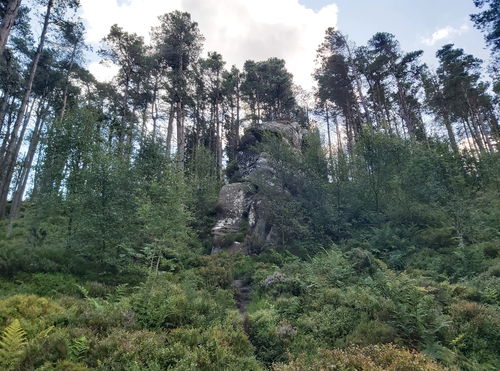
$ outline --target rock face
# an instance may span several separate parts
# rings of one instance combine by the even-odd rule
[[[219,195],[217,207],[217,221],[212,230],[214,239],[212,253],[218,252],[222,250],[239,251],[246,253],[257,253],[261,250],[275,245],[278,240],[277,228],[272,225],[263,208],[263,195],[259,193],[257,179],[263,180],[272,185],[275,174],[275,170],[272,165],[269,154],[258,150],[258,144],[272,134],[295,150],[300,151],[303,139],[303,129],[296,123],[273,121],[254,125],[248,128],[241,139],[234,168],[238,175],[237,180],[223,186]]]

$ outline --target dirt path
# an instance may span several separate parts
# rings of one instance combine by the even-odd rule
[[[242,316],[246,317],[247,313],[246,308],[250,301],[250,287],[245,280],[233,280],[233,287],[235,287],[236,291],[235,297],[236,301],[236,305],[242,315]]]

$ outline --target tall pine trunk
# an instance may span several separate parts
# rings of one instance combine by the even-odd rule
[[[325,109],[326,115],[327,133],[328,143],[329,159],[330,165],[333,169],[333,157],[332,148],[331,133],[329,115],[329,108],[327,104],[326,107],[326,111]]]
[[[184,161],[185,148],[184,129],[184,118],[183,105],[181,101],[178,101],[176,109],[176,125],[177,133],[176,131],[177,139],[177,153],[178,161],[181,167]]]
[[[444,117],[444,124],[447,130],[448,135],[451,147],[453,151],[457,154],[459,154],[459,151],[454,132],[450,121],[448,117]]]
[[[47,106],[38,115],[33,132],[28,151],[23,162],[22,168],[21,168],[17,186],[13,196],[9,217],[9,221],[7,231],[7,236],[9,236],[12,232],[14,220],[18,217],[22,201],[29,177],[38,144],[43,127],[45,116],[47,112]]]
[[[343,35],[342,37],[347,50],[350,62],[351,67],[354,75],[354,78],[358,95],[361,101],[361,105],[362,105],[367,123],[372,124],[372,120],[368,106],[367,100],[366,100],[362,90],[362,83],[361,78],[359,72],[353,62],[354,60],[351,49],[346,39]]]
[[[8,103],[10,96],[8,90],[4,95],[2,99],[2,102],[0,106],[0,133],[2,132],[4,123],[5,116],[7,111]]]
[[[5,154],[0,163],[0,194],[7,194],[10,186],[9,178],[9,174],[16,161],[18,142],[22,141],[22,138],[17,136],[24,119],[32,88],[38,65],[44,46],[49,25],[50,17],[54,2],[54,0],[49,0],[47,6],[42,30],[39,43],[32,63],[28,80],[24,92],[20,108],[11,133],[11,137],[6,149]],[[0,201],[0,218],[4,217],[3,216],[2,210],[5,210],[5,204],[4,206],[1,198]]]
[[[10,32],[13,25],[15,21],[21,4],[21,0],[10,0],[6,8],[4,17],[1,23],[0,28],[0,56],[3,54]]]
[[[171,149],[173,130],[173,126],[174,118],[175,114],[174,103],[171,103],[170,106],[169,114],[167,131],[166,146],[166,151],[168,156],[172,155],[171,154]]]
[[[5,175],[4,180],[6,186],[0,189],[0,220],[4,218],[6,214],[6,206],[12,180],[15,170],[17,160],[22,144],[25,133],[30,121],[34,105],[36,104],[34,99],[31,107],[27,116],[25,116],[20,135],[15,147],[13,155],[14,161],[7,164],[7,167],[2,171]],[[40,101],[39,106],[40,108],[42,104]]]

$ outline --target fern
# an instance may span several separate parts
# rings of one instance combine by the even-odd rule
[[[85,336],[81,336],[73,341],[73,342],[69,347],[71,360],[75,361],[79,361],[83,358],[84,354],[89,348],[88,344],[88,340]]]
[[[36,335],[36,339],[40,339],[45,338],[50,334],[55,327],[53,326],[51,326],[43,330]]]
[[[26,336],[26,332],[22,328],[20,323],[18,319],[14,319],[4,330],[1,337],[0,344],[0,363],[4,365],[11,366],[17,362],[22,355],[27,342]]]
[[[76,286],[79,290],[80,292],[87,302],[91,304],[95,309],[99,310],[103,308],[103,304],[102,306],[95,298],[90,297],[88,290],[83,286],[76,284]]]
[[[115,292],[107,295],[106,300],[110,302],[116,302],[118,301],[127,294],[128,284],[124,283],[126,284],[121,284],[116,287]]]
[[[75,285],[79,290],[82,295],[85,299],[89,299],[89,293],[88,291],[85,287],[81,285],[75,284]]]

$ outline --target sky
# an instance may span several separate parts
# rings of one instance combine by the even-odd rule
[[[126,30],[143,36],[148,40],[151,27],[157,24],[158,16],[176,9],[188,11],[199,25],[200,30],[205,37],[204,52],[216,51],[222,54],[229,67],[234,64],[239,67],[248,59],[263,60],[272,57],[284,58],[297,83],[309,90],[313,85],[312,75],[316,50],[323,38],[326,28],[333,26],[348,35],[349,39],[358,45],[364,45],[374,33],[381,31],[395,34],[403,50],[424,50],[424,61],[432,67],[436,66],[435,53],[443,44],[451,43],[480,58],[487,59],[488,55],[481,33],[475,29],[468,16],[477,11],[472,0],[82,0],[82,15],[87,27],[87,41],[95,50],[99,49],[100,42],[113,24],[117,24]],[[99,80],[109,80],[116,72],[116,67],[102,65],[95,54],[89,56],[89,69]]]

